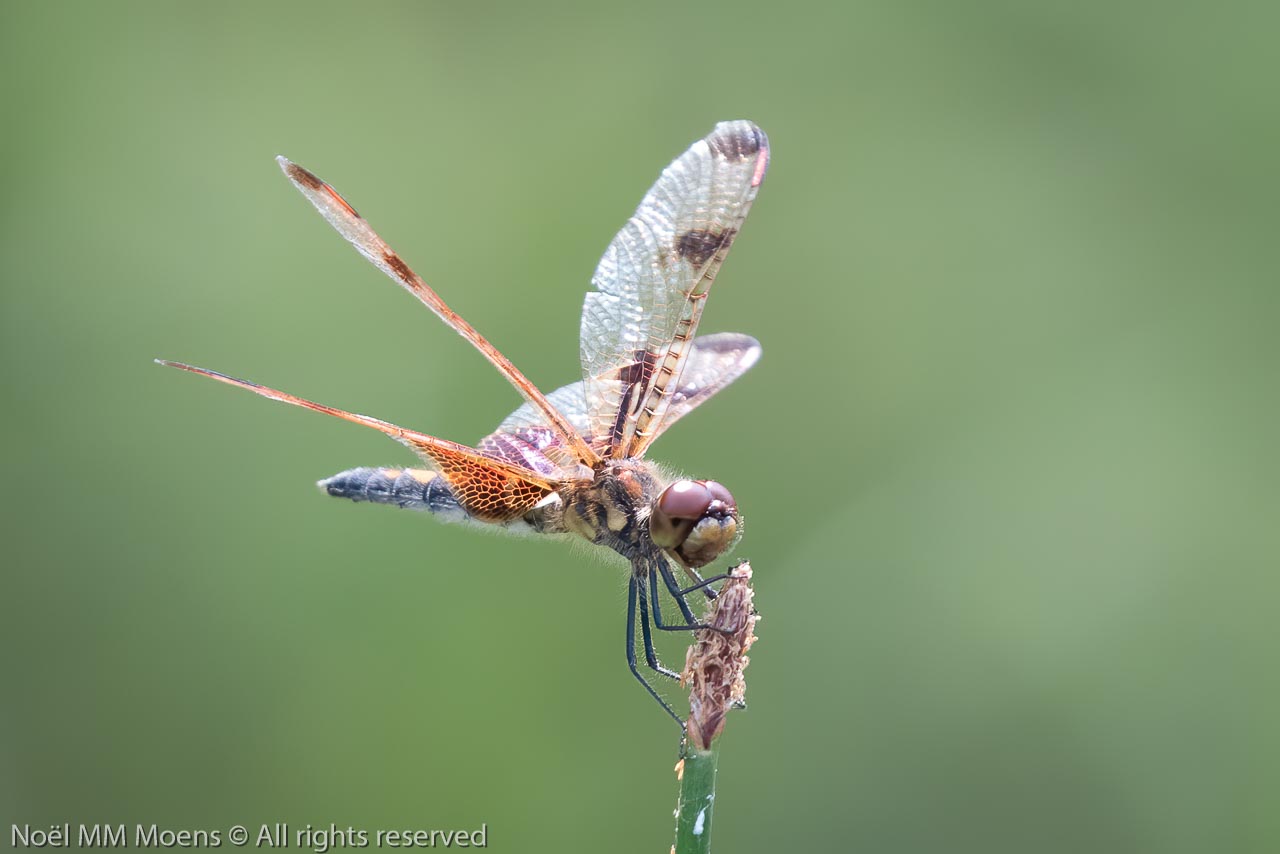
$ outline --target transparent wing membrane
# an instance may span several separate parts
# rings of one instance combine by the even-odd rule
[[[605,252],[592,279],[595,290],[585,297],[580,337],[585,403],[593,446],[607,442],[607,455],[615,458],[639,456],[660,432],[710,288],[762,184],[768,161],[768,143],[763,131],[748,121],[723,122],[668,166]]]
[[[717,333],[692,340],[680,379],[673,388],[665,416],[653,431],[651,441],[687,414],[739,377],[755,364],[761,353],[761,347],[753,337],[737,333]],[[540,412],[526,403],[505,419],[487,441],[501,435],[540,437],[543,442],[542,451],[550,460],[564,464],[567,460]],[[588,414],[586,382],[582,381],[556,389],[548,397],[593,447],[603,453],[608,450],[609,435],[597,436],[590,432],[591,424]]]

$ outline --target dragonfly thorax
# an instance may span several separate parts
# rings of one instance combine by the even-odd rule
[[[558,507],[548,509],[560,515],[551,526],[579,535],[596,544],[610,548],[630,560],[663,551],[683,567],[699,568],[713,561],[735,541],[740,524],[736,504],[728,490],[715,481],[681,479],[671,482],[652,464],[639,460],[608,461],[589,485],[580,486],[564,496]],[[546,519],[540,527],[547,530]]]

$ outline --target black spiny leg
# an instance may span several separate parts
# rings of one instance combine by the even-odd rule
[[[659,674],[677,680],[681,675],[665,667],[658,661],[651,634],[648,601],[649,597],[641,584],[637,581],[639,616],[647,663],[649,667]],[[649,584],[654,592],[653,596],[654,622],[656,626],[660,617],[655,585]],[[651,580],[653,573],[649,573]]]
[[[688,591],[681,591],[669,566],[664,562],[659,562],[657,566],[661,572],[665,583],[673,598],[680,607],[683,615],[690,622],[685,625],[668,625],[661,622],[661,616],[657,601],[656,578],[651,574],[650,584],[655,612],[654,625],[663,631],[694,631],[709,630],[725,635],[733,635],[734,629],[720,628],[710,624],[697,622],[691,612],[685,596]],[[718,580],[714,578],[702,583]]]
[[[693,631],[708,627],[704,624],[692,623],[681,625],[664,624],[662,617],[659,600],[659,590],[657,584],[657,574],[652,567],[648,574],[650,596],[649,597],[652,602],[654,626],[660,630],[667,631]],[[688,611],[688,607],[686,603],[683,610],[689,618],[693,616]],[[676,602],[681,603],[681,599],[677,598]]]
[[[695,579],[696,583],[682,590],[682,593],[686,595],[697,590],[702,590],[707,599],[712,600],[716,599],[720,592],[710,586],[729,577],[729,573],[723,573],[703,579],[695,570],[689,569],[686,572]]]
[[[686,567],[685,572],[696,582],[691,586],[681,591],[686,594],[701,589],[708,600],[713,600],[717,598],[719,593],[716,589],[710,586],[716,582],[725,579],[729,575],[725,573],[705,579],[693,568]]]
[[[633,573],[629,581],[627,617],[626,650],[628,665],[633,675],[672,718],[683,728],[685,723],[668,703],[657,692],[639,671],[637,664],[635,645],[635,626],[637,611],[638,594],[640,581],[637,575]],[[646,638],[648,633],[646,628]]]
[[[707,628],[706,624],[699,622],[692,612],[685,595],[681,590],[677,581],[674,576],[670,567],[665,560],[657,560],[651,568],[651,572],[655,569],[660,573],[666,587],[679,608],[686,623],[685,625],[664,625],[659,622],[654,621],[658,628],[665,631],[686,631]],[[651,585],[655,590],[654,597],[656,601],[656,579]],[[658,610],[655,604],[655,615]]]

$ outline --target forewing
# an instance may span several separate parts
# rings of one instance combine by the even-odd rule
[[[480,521],[497,523],[511,521],[527,512],[558,487],[559,482],[555,477],[512,461],[487,455],[478,450],[369,417],[326,406],[280,391],[213,371],[175,362],[156,360],[161,364],[204,376],[279,401],[337,417],[378,430],[411,448],[447,479],[459,502],[467,512]]]
[[[661,430],[709,289],[764,179],[770,153],[765,133],[748,121],[719,123],[708,137],[695,143],[666,169],[606,251],[592,280],[597,291],[586,294],[580,334],[584,397],[593,445],[607,447],[607,457],[638,457]]]
[[[564,444],[573,449],[577,461],[589,466],[598,462],[598,458],[533,384],[504,355],[458,314],[450,309],[428,284],[390,247],[337,191],[308,170],[282,157],[277,157],[278,162],[285,175],[327,221],[367,259],[383,272],[415,296],[447,324],[476,347],[530,403],[544,412],[550,428],[558,434]]]
[[[692,341],[680,378],[674,387],[665,416],[655,429],[651,440],[737,378],[755,364],[761,353],[760,343],[750,336],[736,333],[718,333],[697,338]],[[503,437],[519,437],[522,443],[533,444],[549,460],[567,463],[541,413],[526,403],[505,419],[493,433],[479,444],[482,450],[490,443],[504,442]],[[559,388],[547,397],[597,450],[607,451],[607,444],[591,434],[586,395],[586,380]]]

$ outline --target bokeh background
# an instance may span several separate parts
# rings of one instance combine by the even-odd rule
[[[143,822],[184,829],[275,822],[361,828],[488,828],[492,850],[660,852],[670,844],[676,733],[624,669],[621,571],[562,545],[481,536],[416,515],[322,498],[312,482],[349,466],[408,463],[409,455],[380,435],[151,365],[154,356],[188,360],[458,440],[479,438],[520,401],[480,357],[344,245],[280,176],[271,156],[283,152],[333,182],[437,289],[545,388],[575,379],[579,304],[600,253],[662,167],[721,118],[753,118],[772,136],[773,170],[705,314],[703,329],[749,331],[765,343],[760,366],[655,446],[654,457],[730,485],[744,509],[763,622],[749,674],[749,711],[730,718],[723,751],[715,840],[719,851],[1254,852],[1280,848],[1280,721],[1277,449],[1277,15],[1273,4],[646,2],[622,4],[5,3],[0,9],[3,352],[4,566],[0,581],[0,847],[15,823]]]

